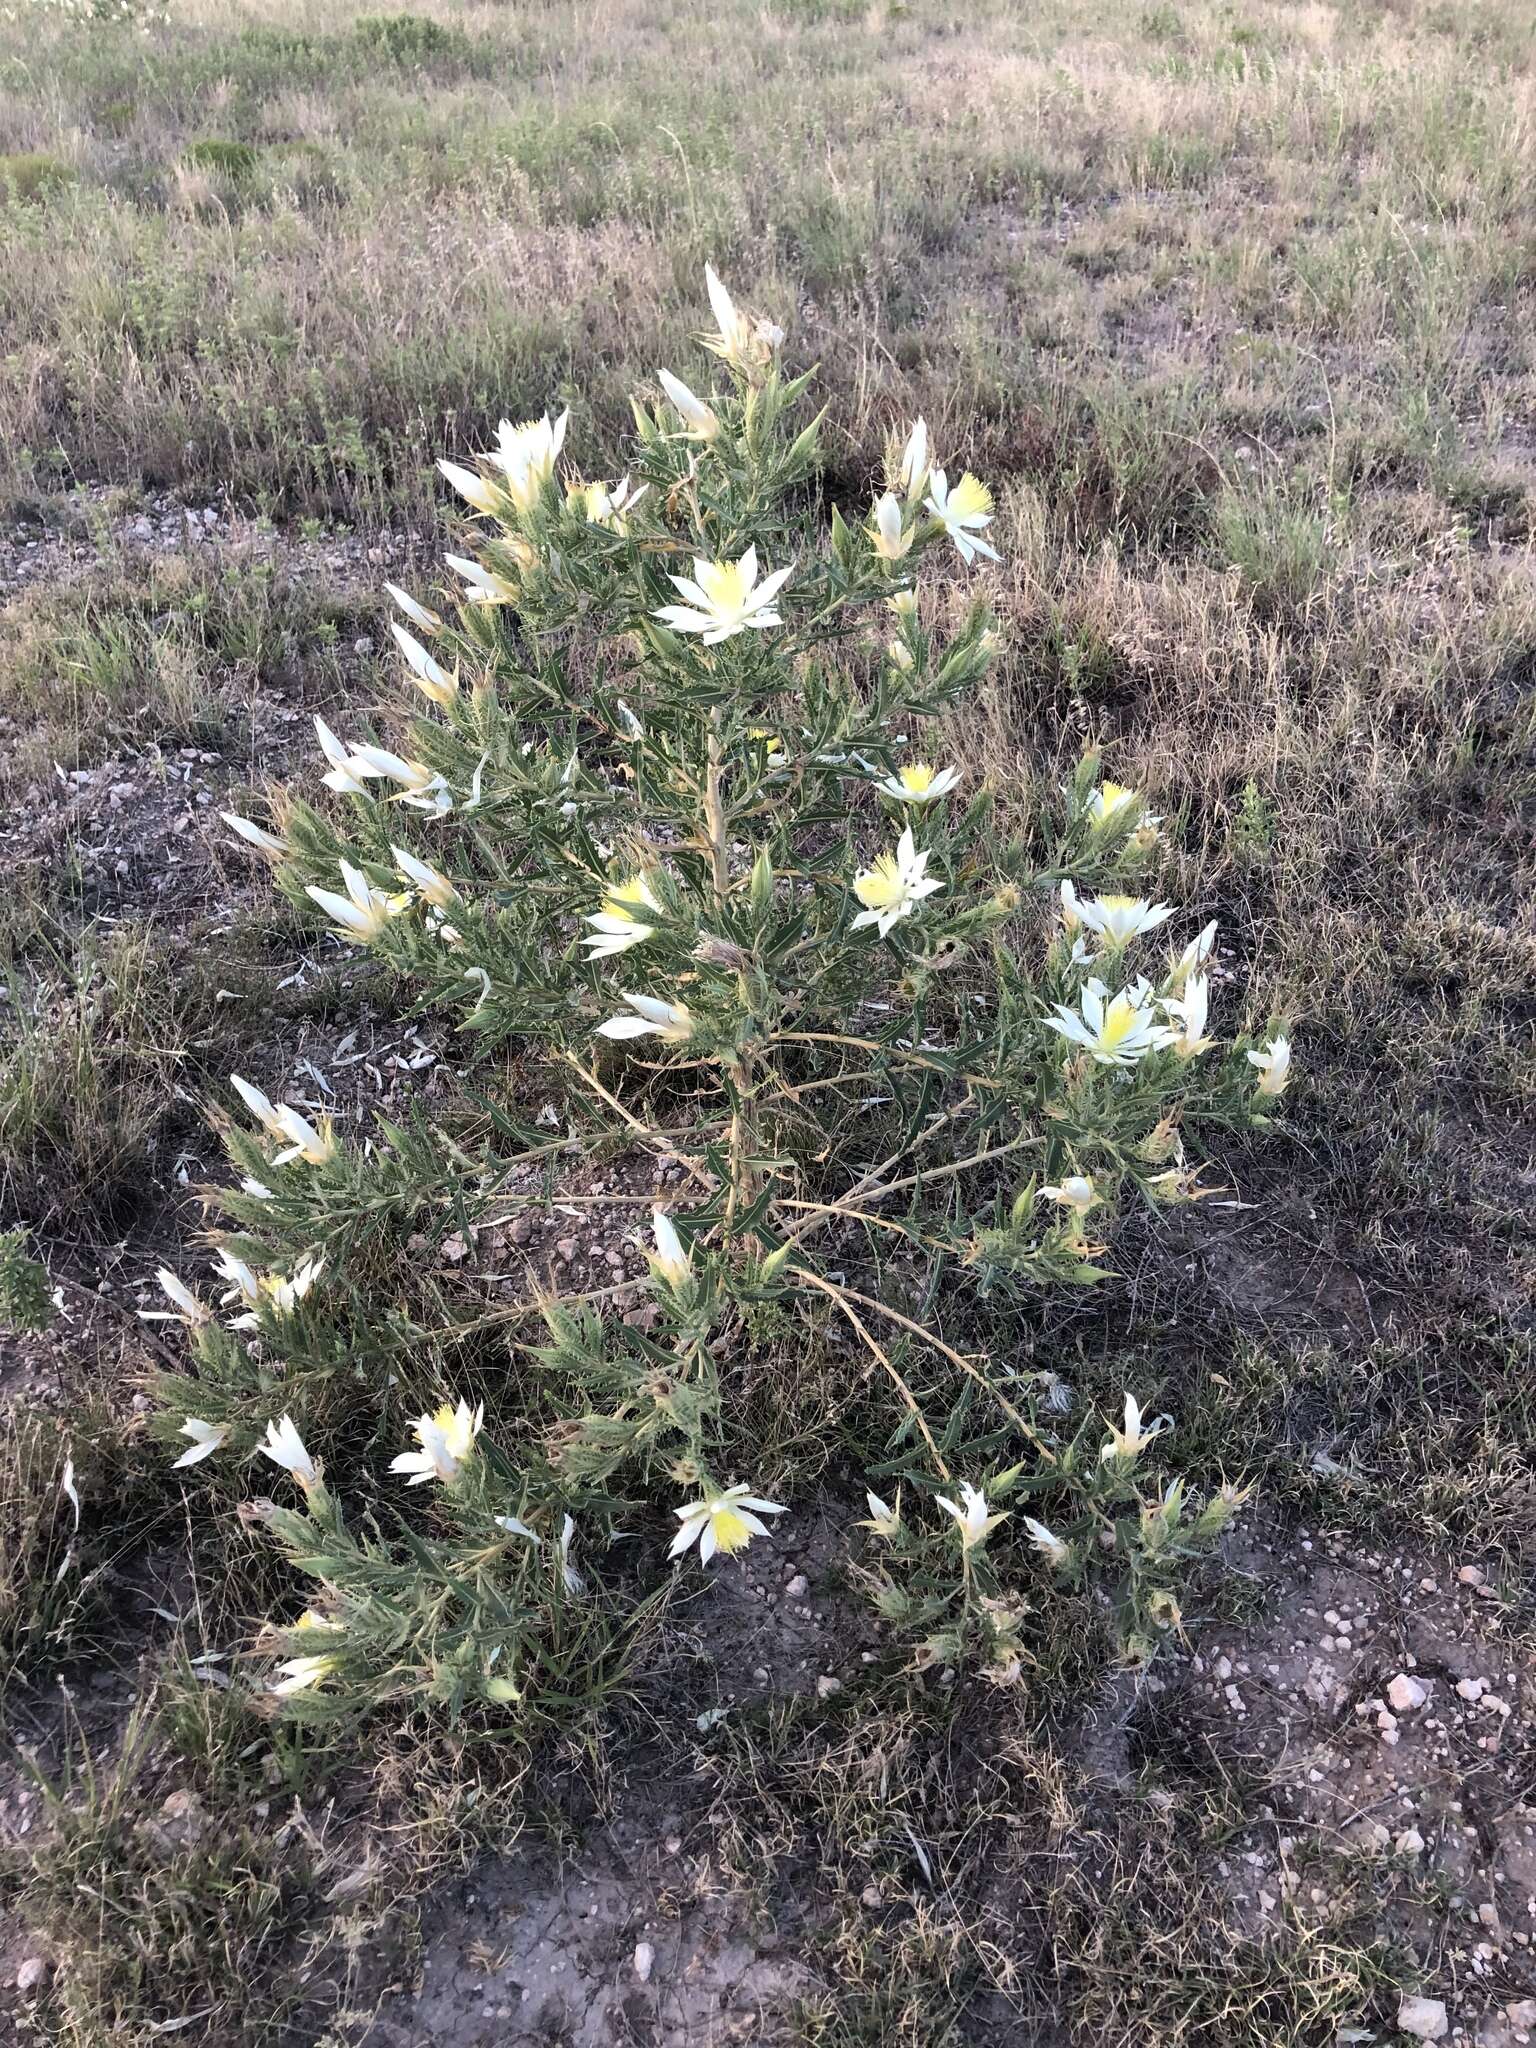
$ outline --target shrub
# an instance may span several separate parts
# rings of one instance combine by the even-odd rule
[[[353,33],[362,46],[399,65],[419,65],[446,58],[457,58],[464,54],[468,44],[462,33],[430,18],[407,13],[360,16],[355,23]]]
[[[258,153],[254,146],[242,142],[213,138],[191,142],[183,153],[182,162],[191,169],[224,178],[237,184],[250,180],[255,175],[258,165]]]
[[[1103,1279],[1097,1228],[1125,1197],[1159,1206],[1203,1195],[1183,1135],[1248,1121],[1288,1080],[1289,1044],[1208,1036],[1214,924],[1155,959],[1174,910],[1118,887],[1155,848],[1161,821],[1087,757],[1055,804],[1011,836],[974,768],[938,764],[925,741],[995,660],[998,636],[984,601],[955,602],[938,560],[996,560],[986,486],[937,465],[922,421],[888,451],[886,486],[857,526],[834,510],[824,540],[810,510],[820,420],[801,417],[809,377],[784,374],[777,328],[742,316],[709,273],[727,389],[703,397],[664,370],[659,401],[637,402],[629,472],[619,483],[560,473],[568,415],[511,425],[482,466],[441,468],[482,524],[454,571],[453,616],[391,587],[414,708],[392,747],[319,730],[333,805],[281,798],[270,828],[232,818],[289,899],[449,1013],[482,1054],[512,1041],[563,1076],[569,1108],[525,1119],[492,1087],[473,1137],[383,1120],[361,1146],[237,1079],[248,1118],[225,1133],[240,1185],[220,1198],[236,1229],[218,1241],[229,1324],[174,1275],[162,1276],[193,1357],[160,1387],[162,1436],[215,1472],[255,1449],[294,1476],[300,1505],[249,1507],[321,1591],[315,1608],[277,1637],[287,1711],[329,1716],[408,1696],[536,1725],[612,1684],[649,1567],[632,1544],[623,1587],[593,1573],[603,1531],[640,1526],[660,1489],[672,1511],[671,1558],[745,1548],[785,1506],[757,1492],[765,1351],[788,1438],[829,1430],[824,1385],[804,1361],[839,1339],[864,1361],[881,1449],[870,1497],[871,1591],[926,1662],[976,1661],[999,1682],[1023,1675],[1048,1590],[1089,1593],[1127,1655],[1143,1657],[1178,1619],[1177,1579],[1228,1521],[1239,1496],[1152,1484],[1164,1418],[1058,1428],[1058,1389],[990,1368],[935,1323]],[[646,1275],[484,1311],[417,1276],[453,1233],[459,1247],[581,1187],[582,1155],[628,1150],[674,1178],[654,1201]],[[420,1358],[441,1384],[392,1470],[433,1493],[426,1523],[354,1532],[301,1431],[337,1445],[359,1398],[404,1423],[394,1385]],[[547,1336],[466,1386],[485,1334],[535,1315]],[[515,1454],[484,1428],[485,1400],[515,1415]]]
[[[44,200],[75,182],[75,173],[71,167],[49,153],[37,151],[0,153],[0,200],[18,204]]]

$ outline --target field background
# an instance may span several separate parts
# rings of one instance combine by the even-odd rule
[[[26,1225],[62,1299],[54,1331],[4,1345],[0,1621],[9,1746],[0,1817],[19,1910],[5,1954],[18,2039],[140,2041],[486,2041],[1332,2044],[1341,2025],[1389,2042],[1402,1992],[1421,1985],[1482,2048],[1524,2040],[1533,2006],[1531,1623],[1536,734],[1535,11],[1519,4],[862,5],[848,0],[602,0],[355,16],[343,5],[20,5],[0,11],[0,1228]],[[719,1735],[639,1709],[605,1768],[575,1755],[511,1776],[421,1728],[386,1732],[374,1768],[277,1752],[200,1679],[271,1592],[249,1537],[203,1519],[141,1439],[144,1287],[201,1226],[195,1187],[216,1163],[202,1107],[232,1067],[300,1101],[451,1093],[434,1038],[291,920],[215,821],[271,781],[314,777],[309,719],[386,696],[384,576],[424,590],[457,521],[432,464],[485,446],[498,420],[571,405],[569,446],[588,475],[612,471],[637,382],[692,365],[704,261],[787,329],[793,366],[821,365],[829,501],[861,516],[886,437],[916,413],[997,490],[1003,658],[953,743],[1021,809],[1041,800],[1089,743],[1168,820],[1156,891],[1223,925],[1229,975],[1295,1018],[1299,1071],[1279,1130],[1221,1163],[1245,1206],[1129,1234],[1112,1300],[1043,1316],[1032,1361],[1118,1385],[1132,1362],[1199,1454],[1259,1488],[1234,1574],[1152,1682],[1053,1673],[1025,1702],[938,1697],[887,1673],[816,1696],[844,1623],[808,1510],[786,1575],[680,1619],[671,1661],[706,1671],[734,1626],[775,1681]],[[1440,1689],[1400,1732],[1377,1721],[1390,1680],[1419,1669]],[[74,1572],[56,1476],[68,1445],[87,1501]]]

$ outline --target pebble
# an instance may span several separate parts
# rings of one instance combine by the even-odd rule
[[[1409,1994],[1402,1999],[1397,2018],[1397,2024],[1400,2030],[1421,2040],[1436,2041],[1443,2039],[1449,2031],[1449,2021],[1446,2007],[1443,2001]]]
[[[16,1989],[24,1993],[30,1992],[42,1984],[48,1972],[48,1964],[44,1958],[34,1955],[26,1958],[19,1967],[14,1980]]]
[[[787,1584],[785,1588],[785,1597],[791,1600],[803,1598],[808,1590],[808,1578],[803,1574],[797,1573]]]
[[[652,1944],[642,1940],[636,1945],[633,1956],[633,1967],[635,1976],[639,1982],[646,1983],[650,1981],[655,1959],[655,1952]]]
[[[1391,1680],[1387,1690],[1388,1703],[1397,1715],[1413,1711],[1423,1705],[1428,1696],[1427,1687],[1421,1682],[1405,1673],[1400,1673]]]
[[[818,1699],[825,1700],[843,1691],[843,1682],[834,1675],[820,1675],[816,1682],[816,1691]]]

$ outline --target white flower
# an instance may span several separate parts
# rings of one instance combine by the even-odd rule
[[[377,937],[406,904],[405,896],[389,896],[374,887],[360,871],[344,860],[339,865],[346,890],[346,896],[309,884],[305,892],[335,920],[340,936],[352,943],[366,943]]]
[[[1103,828],[1122,822],[1127,809],[1138,810],[1137,825],[1138,830],[1154,832],[1162,821],[1160,817],[1140,809],[1144,801],[1138,791],[1106,779],[1089,797],[1087,813],[1094,826]]]
[[[1041,1186],[1040,1195],[1072,1209],[1080,1215],[1085,1215],[1098,1200],[1093,1181],[1088,1175],[1067,1175],[1059,1186]]]
[[[959,771],[951,767],[936,770],[926,763],[916,762],[903,767],[900,771],[877,782],[877,789],[899,802],[917,807],[923,807],[941,799],[957,786],[960,780]]]
[[[916,665],[915,658],[909,648],[901,640],[893,639],[886,646],[886,656],[894,668],[904,673],[912,671]]]
[[[344,773],[351,781],[365,784],[369,779],[387,779],[402,785],[401,795],[396,799],[412,807],[441,813],[451,809],[454,802],[444,777],[423,763],[406,759],[391,751],[371,744],[357,744],[347,757]]]
[[[747,1486],[739,1484],[673,1511],[682,1524],[670,1547],[669,1558],[676,1559],[697,1541],[702,1562],[709,1563],[717,1551],[729,1555],[748,1546],[755,1536],[769,1533],[759,1516],[786,1512],[781,1506],[751,1494]]]
[[[157,1280],[163,1292],[173,1305],[169,1311],[138,1310],[140,1320],[179,1320],[191,1328],[210,1320],[210,1312],[170,1269],[163,1267],[157,1270]]]
[[[746,372],[763,367],[783,340],[783,330],[765,319],[753,321],[740,313],[711,265],[706,264],[706,286],[718,333],[701,337],[705,347]]]
[[[402,878],[413,885],[422,899],[436,908],[445,909],[457,901],[456,892],[447,878],[406,849],[393,845],[390,850]]]
[[[1088,1050],[1099,1063],[1112,1066],[1131,1066],[1141,1058],[1170,1044],[1174,1035],[1168,1027],[1155,1022],[1149,985],[1142,980],[1111,997],[1103,981],[1090,977],[1081,989],[1081,1015],[1058,1003],[1055,1016],[1044,1020],[1047,1026]]]
[[[502,604],[516,601],[518,593],[515,587],[505,579],[473,559],[446,554],[443,561],[469,586],[465,594],[467,602],[482,604]]]
[[[284,1676],[269,1689],[275,1695],[285,1696],[318,1685],[337,1668],[338,1660],[332,1655],[312,1654],[297,1657],[281,1662],[277,1668]]]
[[[897,1504],[893,1507],[871,1490],[866,1491],[866,1500],[869,1510],[869,1518],[857,1526],[867,1528],[880,1537],[888,1539],[896,1534],[901,1524],[900,1499],[899,1490]]]
[[[1006,1519],[1006,1514],[989,1514],[985,1492],[968,1482],[963,1482],[960,1489],[961,1499],[959,1503],[944,1496],[936,1496],[937,1504],[953,1518],[959,1529],[963,1549],[967,1551],[983,1542],[992,1529]]]
[[[893,493],[887,491],[876,500],[872,512],[873,528],[871,542],[875,554],[881,559],[893,562],[902,558],[911,548],[913,534],[904,530],[903,506]]]
[[[437,466],[451,486],[478,512],[489,515],[497,514],[504,502],[502,495],[487,479],[454,463],[439,459]]]
[[[1138,1402],[1128,1392],[1125,1399],[1123,1428],[1110,1425],[1110,1438],[1101,1449],[1101,1460],[1106,1463],[1119,1459],[1127,1461],[1134,1460],[1146,1444],[1169,1427],[1167,1419],[1161,1418],[1149,1424],[1144,1422]]]
[[[1030,1541],[1046,1558],[1053,1567],[1058,1567],[1067,1562],[1071,1555],[1070,1546],[1042,1523],[1030,1516],[1023,1516],[1022,1521]]]
[[[943,527],[964,561],[969,565],[978,554],[994,561],[1001,560],[996,551],[978,536],[980,531],[991,523],[993,501],[990,491],[973,475],[967,471],[950,491],[944,470],[933,470],[930,476],[926,507]]]
[[[283,1128],[277,1108],[265,1093],[238,1075],[232,1073],[229,1081],[250,1112],[271,1136],[283,1136]]]
[[[324,785],[342,794],[364,795],[368,793],[363,779],[352,771],[352,755],[322,718],[316,715],[314,722],[322,750],[331,767],[323,779]]]
[[[674,1288],[684,1285],[692,1278],[691,1261],[669,1216],[659,1207],[652,1212],[653,1233],[656,1250],[648,1259],[653,1273]]]
[[[231,1285],[221,1297],[221,1303],[227,1305],[240,1299],[253,1305],[261,1299],[260,1281],[252,1268],[225,1247],[219,1247],[214,1270]]]
[[[668,399],[687,425],[690,437],[705,440],[712,439],[720,430],[719,419],[710,406],[700,399],[689,387],[667,370],[661,368],[658,372],[658,378]]]
[[[1277,1097],[1284,1091],[1290,1079],[1291,1049],[1289,1038],[1282,1034],[1275,1034],[1262,1050],[1247,1052],[1247,1060],[1259,1070],[1258,1092],[1264,1096]]]
[[[598,912],[586,916],[585,921],[594,928],[582,941],[588,948],[588,960],[612,957],[651,937],[655,928],[635,915],[637,908],[658,909],[656,900],[643,873],[636,873],[613,889],[603,902]]]
[[[274,1156],[272,1163],[277,1166],[301,1157],[311,1165],[323,1165],[336,1155],[336,1142],[330,1120],[325,1118],[319,1130],[295,1109],[285,1103],[279,1106],[276,1113],[281,1134],[289,1140],[289,1148]]]
[[[580,502],[587,523],[600,526],[620,535],[628,532],[628,515],[645,495],[650,486],[644,485],[632,489],[627,475],[615,485],[610,486],[600,481],[578,486],[572,495]]]
[[[451,1483],[473,1451],[475,1440],[483,1424],[484,1404],[472,1411],[462,1398],[456,1408],[443,1404],[433,1414],[420,1416],[411,1426],[421,1449],[398,1454],[391,1462],[390,1471],[412,1475],[408,1483],[414,1487],[434,1479],[444,1484]]]
[[[654,1035],[669,1043],[685,1043],[693,1035],[694,1021],[688,1007],[637,994],[623,993],[622,999],[636,1015],[615,1015],[596,1027],[598,1035],[618,1040]]]
[[[921,493],[929,475],[929,444],[928,431],[924,419],[919,417],[911,428],[902,453],[898,475],[898,481],[909,502],[915,502]]]
[[[706,647],[718,644],[749,628],[760,629],[782,625],[783,621],[772,602],[792,571],[786,568],[769,574],[759,585],[756,549],[750,546],[737,562],[709,562],[696,557],[693,578],[673,576],[669,579],[689,604],[660,607],[653,615],[679,632],[701,634]]]
[[[1173,913],[1172,908],[1121,894],[1106,894],[1094,899],[1078,898],[1071,880],[1063,880],[1060,891],[1063,921],[1069,930],[1081,924],[1103,937],[1109,945],[1119,947],[1164,923]]]
[[[242,816],[229,812],[220,812],[220,817],[235,834],[262,853],[275,859],[284,857],[292,850],[286,840],[265,830]]]
[[[910,827],[902,833],[895,853],[880,854],[872,867],[855,875],[853,891],[865,909],[852,920],[852,930],[875,924],[884,938],[896,921],[914,912],[922,900],[944,886],[939,880],[926,878],[929,851],[918,852]]]
[[[440,706],[450,706],[458,700],[459,692],[456,677],[448,674],[411,633],[395,621],[390,621],[390,629],[420,689],[430,701]]]
[[[277,1423],[269,1421],[265,1440],[259,1447],[262,1453],[293,1476],[306,1490],[319,1484],[320,1474],[310,1457],[290,1416],[285,1413]]]
[[[1205,1035],[1209,1004],[1209,979],[1201,974],[1192,974],[1185,980],[1183,997],[1167,997],[1161,999],[1163,1009],[1178,1028],[1172,1045],[1180,1058],[1191,1059],[1210,1047],[1213,1041]]]
[[[217,1451],[227,1438],[228,1428],[224,1425],[215,1425],[189,1415],[181,1426],[180,1433],[191,1440],[190,1447],[174,1461],[171,1469],[183,1469],[199,1463]]]
[[[540,1540],[536,1532],[517,1517],[508,1515],[498,1515],[493,1517],[494,1524],[507,1533],[529,1541],[538,1547]]]
[[[384,587],[388,595],[409,620],[422,631],[430,635],[439,631],[443,624],[441,617],[434,611],[422,605],[396,584],[386,581]]]
[[[527,512],[536,504],[553,475],[555,463],[562,448],[569,416],[568,408],[552,423],[547,416],[515,425],[504,419],[498,428],[498,450],[495,459],[506,473],[508,494],[519,510]]]
[[[1169,981],[1175,991],[1180,990],[1190,975],[1203,970],[1214,953],[1218,926],[1217,921],[1213,919],[1170,965]]]
[[[237,1284],[237,1292],[252,1303],[248,1312],[231,1321],[230,1328],[240,1330],[261,1328],[260,1310],[264,1308],[279,1317],[291,1316],[312,1288],[324,1267],[324,1257],[306,1259],[289,1277],[274,1273],[263,1274],[255,1283],[254,1293],[246,1284],[254,1278],[248,1267],[240,1267],[246,1278]],[[230,1261],[230,1265],[241,1265],[239,1261]],[[234,1298],[233,1292],[225,1300]]]

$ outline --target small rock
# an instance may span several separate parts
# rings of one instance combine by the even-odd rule
[[[816,1691],[818,1699],[825,1700],[843,1691],[843,1682],[834,1675],[820,1675],[816,1682]]]
[[[785,1588],[785,1597],[791,1600],[802,1599],[808,1590],[808,1580],[804,1574],[797,1573],[788,1583]]]
[[[16,1989],[23,1993],[31,1992],[40,1986],[47,1976],[49,1966],[44,1958],[34,1955],[26,1958],[19,1967],[14,1980]]]
[[[1456,1691],[1461,1699],[1473,1703],[1479,1702],[1486,1689],[1487,1681],[1475,1678],[1468,1678],[1457,1682]]]
[[[1425,1846],[1424,1838],[1416,1828],[1411,1826],[1404,1830],[1395,1838],[1394,1847],[1397,1853],[1407,1856],[1417,1856],[1423,1853]]]
[[[1417,1996],[1405,1996],[1401,2002],[1396,2022],[1400,2030],[1421,2040],[1436,2041],[1443,2039],[1449,2031],[1449,2019],[1444,2001]]]
[[[556,1244],[556,1251],[560,1259],[568,1263],[575,1258],[578,1248],[578,1240],[573,1237],[565,1237],[558,1240]]]
[[[655,1956],[653,1945],[646,1941],[642,1941],[635,1946],[633,1958],[634,1973],[638,1981],[642,1983],[650,1982]]]
[[[1426,1686],[1418,1680],[1405,1673],[1399,1673],[1390,1683],[1387,1689],[1387,1702],[1396,1714],[1400,1714],[1413,1711],[1422,1706],[1429,1695]]]

